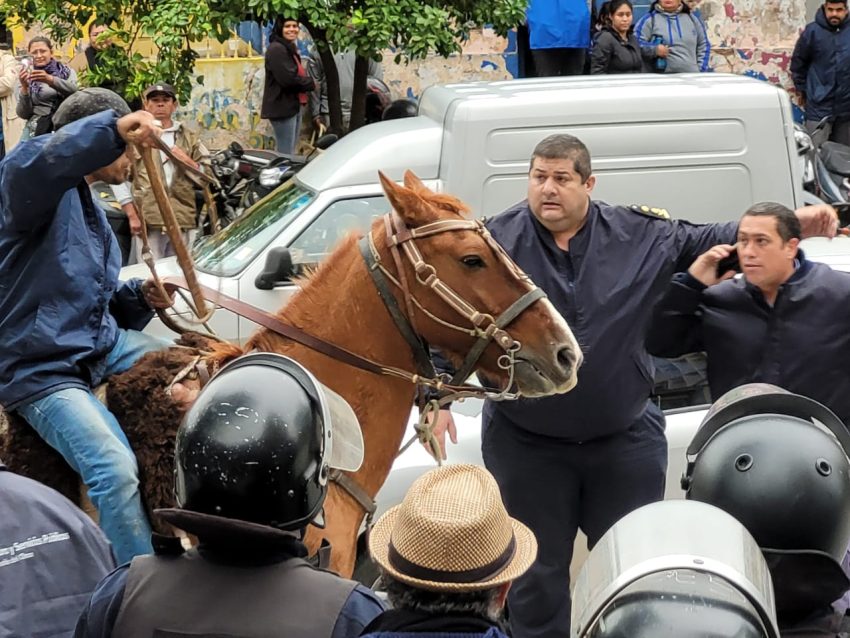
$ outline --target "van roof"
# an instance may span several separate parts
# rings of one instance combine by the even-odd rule
[[[657,94],[693,94],[711,91],[712,97],[726,94],[739,95],[742,89],[756,93],[775,95],[779,88],[769,83],[744,75],[716,73],[693,73],[689,74],[642,74],[578,76],[448,84],[432,86],[426,89],[421,100],[420,113],[446,109],[439,106],[459,100],[502,99],[537,99],[543,96],[576,97],[580,95],[585,98],[592,94],[604,95],[608,92],[614,92],[623,100]]]
[[[463,163],[457,153],[471,145],[481,148],[492,132],[558,126],[573,127],[603,121],[622,123],[673,120],[691,117],[708,105],[714,116],[765,110],[775,112],[782,89],[763,81],[735,74],[703,73],[666,75],[652,74],[581,76],[435,85],[426,89],[420,101],[419,116],[369,125],[351,133],[335,144],[330,151],[303,169],[298,176],[298,180],[314,190],[375,183],[377,168],[396,180],[401,180],[405,169],[412,169],[421,179],[438,179],[447,169],[454,175]],[[515,160],[527,163],[528,150],[524,149],[523,156]]]

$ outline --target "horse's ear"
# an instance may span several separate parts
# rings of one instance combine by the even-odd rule
[[[379,170],[379,177],[384,191],[392,207],[409,226],[414,227],[427,223],[433,215],[427,205],[419,195],[411,189],[398,185]]]
[[[420,193],[431,193],[430,189],[410,170],[406,170],[404,174],[404,185],[415,192]]]

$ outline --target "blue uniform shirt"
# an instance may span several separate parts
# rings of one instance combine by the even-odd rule
[[[570,241],[568,252],[558,248],[551,233],[535,219],[525,201],[487,221],[488,230],[520,267],[541,287],[572,329],[584,355],[584,363],[578,372],[578,385],[569,393],[550,397],[504,402],[485,402],[485,422],[496,413],[523,429],[545,435],[579,442],[624,431],[644,413],[653,383],[653,366],[644,344],[651,313],[673,273],[686,268],[701,254],[716,244],[734,243],[738,222],[702,225],[666,219],[646,211],[592,201],[584,225]]]

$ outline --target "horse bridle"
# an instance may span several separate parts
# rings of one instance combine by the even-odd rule
[[[378,292],[400,332],[411,348],[420,375],[437,379],[426,343],[418,336],[415,309],[437,323],[477,338],[457,372],[445,387],[453,392],[440,399],[438,403],[443,405],[470,392],[470,387],[462,385],[475,367],[489,344],[494,341],[506,353],[499,358],[498,366],[508,372],[508,384],[501,390],[476,388],[473,393],[499,400],[517,398],[517,394],[512,391],[517,352],[523,347],[505,328],[532,304],[546,296],[510,258],[494,239],[481,221],[457,219],[440,220],[413,228],[409,227],[394,209],[384,217],[387,244],[398,276],[393,275],[382,262],[371,231],[360,241],[360,250]],[[497,317],[481,312],[449,286],[439,277],[435,268],[424,260],[415,241],[444,233],[458,231],[471,231],[479,234],[501,262],[528,290]],[[466,327],[444,320],[430,312],[417,300],[408,283],[401,257],[403,252],[414,272],[417,283],[430,289],[471,326]],[[388,285],[388,281],[400,289],[407,313],[403,314]]]
[[[523,346],[505,328],[532,304],[546,296],[510,258],[479,220],[440,220],[411,229],[394,210],[385,216],[386,241],[396,269],[396,276],[385,266],[370,231],[359,242],[360,250],[376,288],[395,324],[412,350],[417,369],[416,375],[394,367],[381,365],[367,358],[315,337],[294,326],[285,323],[275,316],[236,299],[199,285],[219,306],[235,312],[272,331],[344,363],[372,373],[404,379],[414,384],[419,391],[420,417],[416,435],[402,447],[402,452],[417,438],[430,444],[435,459],[440,463],[437,443],[428,423],[428,416],[452,401],[468,397],[484,397],[496,400],[514,399],[519,395],[512,391],[517,354]],[[455,230],[478,232],[502,264],[529,289],[497,317],[479,311],[440,278],[435,268],[424,260],[415,241]],[[448,381],[435,373],[427,345],[416,330],[415,308],[437,323],[477,338],[457,373]],[[498,365],[509,373],[506,386],[500,390],[463,384],[488,346],[494,340],[506,353],[499,358]],[[402,251],[413,269],[417,283],[430,289],[471,325],[466,327],[441,319],[429,311],[417,300],[408,283],[401,256]],[[352,497],[366,513],[367,527],[371,525],[376,508],[374,500],[352,477],[335,470],[330,478]],[[186,287],[186,282],[175,278],[163,282],[167,292]],[[407,311],[404,315],[390,287],[390,282],[400,289]],[[438,399],[425,399],[424,388],[431,388],[444,394]]]

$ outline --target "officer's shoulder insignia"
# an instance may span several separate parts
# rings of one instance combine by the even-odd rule
[[[628,208],[633,212],[651,218],[669,220],[671,219],[670,215],[667,210],[663,208],[651,207],[644,205],[632,205]]]

